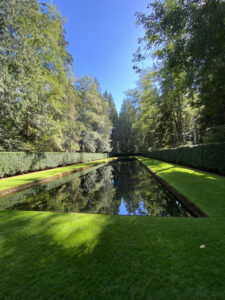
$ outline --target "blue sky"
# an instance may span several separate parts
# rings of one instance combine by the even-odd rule
[[[74,72],[76,77],[89,75],[98,79],[102,91],[106,90],[112,94],[118,111],[124,98],[124,91],[134,88],[139,76],[132,68],[132,56],[138,46],[138,38],[143,36],[144,30],[140,27],[135,27],[136,18],[134,15],[136,11],[147,12],[150,10],[146,8],[149,1],[145,0],[53,0],[53,2],[61,12],[63,18],[67,20],[65,24],[66,38],[69,43],[68,50],[74,59]],[[144,63],[143,67],[150,66],[150,59]]]

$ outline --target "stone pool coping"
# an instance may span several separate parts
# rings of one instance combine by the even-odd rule
[[[71,165],[70,166],[69,164],[68,169],[74,166],[78,167],[78,168],[73,169],[68,171],[64,171],[61,173],[41,179],[38,179],[28,183],[23,184],[19,184],[15,186],[8,188],[0,190],[0,197],[4,196],[8,194],[22,190],[28,188],[44,183],[69,175],[73,173],[74,173],[88,169],[98,165],[102,163],[106,163],[119,159],[116,157],[111,157],[113,158],[109,158],[96,161],[92,161],[90,162]],[[25,173],[27,174],[3,178],[2,177],[1,182],[3,181],[7,182],[7,181],[12,179],[13,178],[19,178],[26,176],[26,178],[29,174],[29,173]],[[41,170],[43,171],[31,172],[30,174],[35,174],[33,173],[39,174],[43,174],[43,172],[48,171],[48,170]],[[53,171],[57,169],[60,170],[60,168],[64,169],[68,166],[63,167],[50,169],[48,169]],[[83,166],[79,168],[79,164],[80,165],[84,165],[85,166]]]
[[[188,210],[192,213],[194,217],[201,217],[208,218],[209,216],[203,212],[200,208],[187,198],[174,187],[171,185],[165,180],[149,168],[145,163],[138,159],[138,157],[135,157],[160,183],[167,189],[171,192],[174,197]]]

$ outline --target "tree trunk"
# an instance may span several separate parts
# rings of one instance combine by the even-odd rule
[[[198,143],[198,139],[197,128],[197,118],[195,114],[193,117],[193,143],[194,145]]]

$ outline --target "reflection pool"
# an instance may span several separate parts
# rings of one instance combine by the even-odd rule
[[[120,159],[122,160],[113,161],[107,164],[102,164],[84,171],[72,174],[56,180],[15,193],[0,198],[0,209],[11,210],[42,211],[69,212],[120,215],[161,216],[174,216],[191,217],[190,213],[178,202],[174,196],[159,183],[141,163],[134,159]]]

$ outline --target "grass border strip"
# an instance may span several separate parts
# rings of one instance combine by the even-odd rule
[[[104,163],[101,159],[99,162],[97,161],[93,164],[76,169],[61,173],[61,174],[54,175],[46,178],[25,184],[20,185],[0,191],[0,197],[4,196],[8,194],[22,190],[27,188],[51,181],[62,177],[74,173],[96,166],[99,164]],[[105,163],[108,163],[118,158],[115,158],[115,157],[110,159],[110,158],[105,161]],[[37,173],[39,172],[43,172],[41,171],[37,171]],[[24,176],[22,175],[17,175],[20,176]],[[15,177],[17,176],[13,176],[11,177]],[[57,168],[54,169],[58,169],[58,166]],[[90,162],[89,162],[87,163],[92,163]],[[77,165],[76,163],[75,165]],[[8,178],[10,178],[9,176]],[[5,177],[4,179],[6,179]],[[52,171],[52,168],[51,169]]]
[[[174,197],[186,207],[194,216],[195,217],[202,217],[207,218],[210,217],[206,214],[197,206],[191,201],[188,199],[181,193],[175,188],[171,185],[169,183],[154,172],[141,161],[137,158],[136,158],[158,181],[167,189],[172,193]]]

